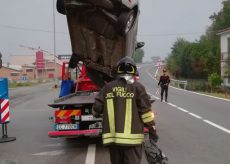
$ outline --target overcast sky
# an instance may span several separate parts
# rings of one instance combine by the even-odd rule
[[[206,28],[211,24],[209,17],[211,15],[215,12],[219,12],[222,7],[221,0],[140,0],[141,12],[139,21],[138,38],[139,41],[144,41],[146,44],[144,48],[145,52],[145,61],[149,60],[151,56],[162,56],[162,59],[169,54],[173,43],[175,42],[178,37],[182,37],[190,41],[194,41],[195,39],[199,39],[200,35],[205,33]],[[10,55],[22,55],[33,54],[34,52],[18,46],[23,45],[36,48],[39,47],[52,53],[54,52],[53,32],[53,0],[1,0],[0,11],[0,51],[3,55],[3,62],[10,61]],[[55,8],[56,42],[56,50],[57,54],[71,54],[71,48],[66,19],[66,17],[57,13]]]

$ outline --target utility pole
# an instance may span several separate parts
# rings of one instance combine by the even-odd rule
[[[0,51],[0,68],[2,68],[2,55]]]
[[[56,24],[55,19],[55,0],[53,0],[53,42],[54,56],[54,84],[55,82],[54,87],[57,88],[57,78],[56,63],[56,29],[55,22]]]

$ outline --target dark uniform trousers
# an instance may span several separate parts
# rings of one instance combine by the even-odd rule
[[[110,153],[111,164],[141,164],[142,154],[142,145],[138,146],[118,146],[112,145],[108,147],[110,148],[109,149]]]
[[[166,85],[161,85],[161,102],[163,99],[163,95],[165,91],[165,101],[167,101],[168,93],[168,86]]]

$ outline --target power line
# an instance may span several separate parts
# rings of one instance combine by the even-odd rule
[[[182,33],[167,33],[163,34],[165,33],[157,34],[139,34],[136,36],[143,37],[162,37],[175,36],[188,35],[192,35],[203,34],[206,32],[186,32]],[[49,30],[40,29],[32,28],[19,27],[15,26],[0,24],[0,27],[11,29],[17,30],[30,31],[38,32],[49,33],[53,33],[53,31]],[[69,34],[66,32],[56,32],[56,34],[60,34],[67,35]],[[218,31],[208,31],[211,32],[215,33]]]
[[[165,37],[169,36],[173,36],[186,35],[191,35],[202,34],[205,32],[189,32],[187,33],[175,33],[161,34],[138,34],[138,36],[145,37],[162,37],[167,36]]]
[[[1,27],[9,29],[19,30],[28,31],[40,32],[47,33],[53,33],[53,31],[49,30],[40,29],[30,28],[21,27],[13,26],[8,25],[0,24],[0,28]],[[64,32],[56,32],[57,34],[61,34],[68,35],[68,33]]]

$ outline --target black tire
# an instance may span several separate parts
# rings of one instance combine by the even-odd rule
[[[144,149],[147,160],[149,164],[168,164],[168,160],[167,158],[162,152],[159,147],[158,147],[154,141],[150,140],[145,140],[144,145]]]
[[[118,22],[117,26],[120,34],[122,35],[126,35],[130,30],[132,28],[136,18],[135,18],[136,16],[134,11],[132,10],[128,12],[122,12],[118,18]]]
[[[64,0],[57,0],[56,6],[57,10],[60,14],[66,15],[66,12],[64,4]]]

